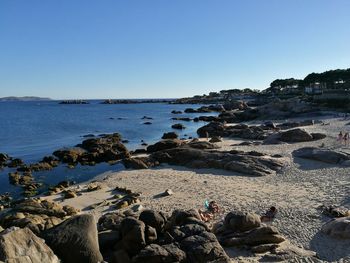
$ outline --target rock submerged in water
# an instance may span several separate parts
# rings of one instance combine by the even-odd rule
[[[168,133],[164,133],[162,137],[162,139],[177,139],[178,137],[178,135],[174,132],[166,132]]]
[[[171,127],[174,129],[179,129],[180,130],[185,129],[185,126],[183,124],[177,123],[179,124],[173,124]]]
[[[104,135],[98,138],[93,138],[84,140],[78,147],[58,150],[53,153],[61,162],[70,164],[71,165],[75,165],[79,163],[83,165],[93,165],[97,163],[115,161],[125,158],[129,157],[130,155],[127,149],[121,142],[121,136],[117,133],[113,133],[115,134]]]
[[[5,166],[6,162],[10,159],[9,155],[8,155],[4,153],[0,153],[0,167]]]

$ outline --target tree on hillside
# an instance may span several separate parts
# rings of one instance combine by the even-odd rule
[[[302,86],[306,86],[312,83],[318,82],[327,84],[327,88],[331,89],[336,88],[341,88],[350,87],[350,68],[348,69],[343,69],[331,70],[321,73],[312,73],[306,76],[302,82],[301,83]],[[343,85],[337,85],[340,81]]]
[[[270,87],[272,88],[281,86],[282,87],[297,85],[301,82],[301,80],[292,78],[288,78],[290,79],[277,79],[272,82],[271,81]]]

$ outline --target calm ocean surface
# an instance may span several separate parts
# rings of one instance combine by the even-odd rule
[[[141,139],[149,144],[159,141],[164,132],[174,131],[170,126],[175,123],[183,123],[187,128],[182,131],[176,130],[180,137],[189,136],[196,136],[196,130],[205,124],[201,122],[186,122],[170,120],[174,117],[196,117],[202,115],[214,115],[212,114],[171,114],[172,110],[183,110],[189,107],[197,108],[202,105],[175,105],[159,103],[125,104],[106,105],[98,103],[101,101],[90,101],[90,104],[78,105],[62,105],[55,101],[34,102],[0,102],[0,152],[6,153],[13,157],[20,158],[29,163],[39,161],[44,155],[49,155],[56,149],[73,146],[84,140],[83,135],[90,134],[96,135],[117,132],[121,134],[123,139],[130,140],[126,145],[130,151],[141,147]],[[122,165],[113,165],[101,164],[94,167],[79,167],[75,169],[68,169],[64,165],[48,172],[38,172],[33,174],[36,179],[48,185],[54,184],[66,179],[80,182],[90,179],[99,173],[122,169]],[[18,188],[8,184],[8,168],[0,171],[0,193],[7,191],[17,192]],[[142,120],[143,116],[153,117],[153,120]],[[153,125],[144,125],[145,121],[150,121]]]

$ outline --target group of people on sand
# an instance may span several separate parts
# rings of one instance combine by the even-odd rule
[[[210,202],[206,201],[206,210],[204,211],[200,209],[198,211],[202,221],[207,222],[209,222],[215,219],[217,215],[219,215],[221,211],[216,201],[212,201]],[[268,223],[273,221],[277,213],[277,208],[273,206],[271,206],[264,214],[260,216],[261,222]]]
[[[349,146],[349,138],[350,140],[349,132],[345,132],[341,131],[340,132],[338,135],[338,136],[337,140],[346,146]]]

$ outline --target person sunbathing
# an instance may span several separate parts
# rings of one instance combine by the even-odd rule
[[[208,201],[206,201],[205,205],[207,209],[206,211],[201,211],[203,210],[199,209],[198,212],[200,216],[202,221],[207,222],[211,221],[220,210],[218,204],[214,201],[212,201],[208,203]]]
[[[260,217],[262,223],[263,222],[269,222],[273,221],[273,220],[275,217],[277,213],[277,211],[276,207],[272,206],[273,207],[269,207],[271,208],[265,212],[265,214]]]

